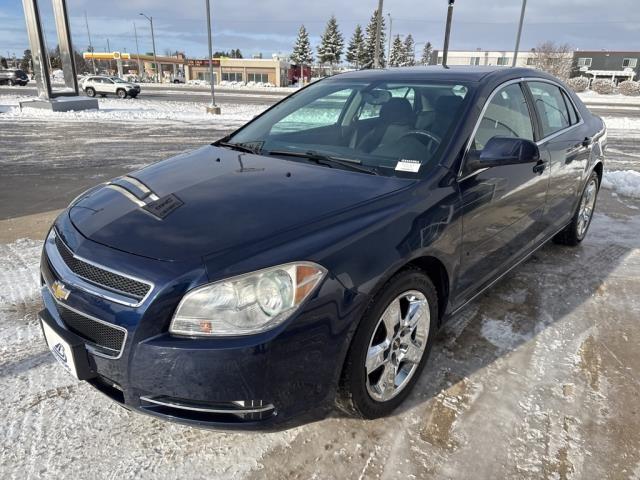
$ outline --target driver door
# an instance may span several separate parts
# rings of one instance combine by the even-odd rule
[[[463,249],[459,276],[460,298],[467,298],[485,286],[514,264],[542,240],[545,229],[543,217],[549,181],[548,159],[542,158],[538,164],[533,163],[501,166],[471,172],[465,170],[464,159],[459,184],[462,198],[463,218]],[[480,153],[489,140],[496,136],[505,136],[535,141],[534,110],[521,83],[513,83],[496,90],[485,107],[467,155]]]

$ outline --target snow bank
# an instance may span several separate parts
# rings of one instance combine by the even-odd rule
[[[638,132],[627,132],[630,130],[640,130],[640,117],[605,116],[603,119],[606,125],[609,130],[615,129],[616,130],[625,130],[624,135],[625,138],[628,138],[630,134],[638,134]]]
[[[602,184],[603,187],[612,190],[620,195],[636,198],[640,199],[640,172],[629,170],[620,171],[605,172]]]
[[[206,105],[190,102],[158,101],[152,101],[132,99],[99,99],[100,110],[58,112],[29,108],[19,109],[19,101],[27,99],[10,96],[0,96],[0,103],[3,107],[2,119],[12,118],[17,119],[49,119],[57,121],[79,121],[96,120],[111,121],[176,122],[198,123],[232,128],[241,126],[268,107],[260,105],[223,105],[221,116],[213,116],[205,112]]]
[[[43,242],[25,239],[21,239],[10,244],[0,245],[0,307],[23,304],[36,298],[39,291],[39,261]]]

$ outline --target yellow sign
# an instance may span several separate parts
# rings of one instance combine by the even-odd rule
[[[83,52],[83,58],[87,60],[91,59],[98,60],[130,60],[132,56],[128,53],[114,52],[108,53],[110,52]]]

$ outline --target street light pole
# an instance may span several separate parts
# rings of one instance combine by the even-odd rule
[[[86,27],[89,43],[89,50],[91,51],[92,55],[92,62],[93,74],[96,75],[96,70],[95,59],[93,55],[94,51],[92,44],[90,32],[89,28],[87,12],[85,10],[85,21]]]
[[[383,0],[379,0],[377,13],[376,36],[374,66],[375,69],[380,68],[380,56],[381,44],[380,46],[382,24],[383,16]]]
[[[515,47],[513,60],[512,67],[515,67],[519,51],[521,36],[522,32],[525,13],[527,0],[523,0],[520,18]]]
[[[448,0],[448,10],[447,15],[445,35],[443,51],[443,59],[442,64],[444,68],[448,68],[447,65],[448,53],[449,47],[449,43],[451,28],[453,9],[455,0]]]
[[[145,17],[150,23],[153,50],[154,62],[155,66],[154,70],[155,76],[155,81],[158,82],[162,77],[158,75],[159,67],[157,60],[155,41],[153,22],[153,17],[149,17],[143,13],[140,13],[140,15]]]
[[[135,39],[136,45],[136,50],[138,65],[138,74],[140,78],[140,80],[142,79],[143,71],[143,66],[142,62],[140,58],[139,46],[138,42],[137,29],[135,22],[133,22]]]
[[[210,85],[211,91],[211,104],[207,108],[207,113],[218,115],[221,113],[221,109],[216,105],[215,98],[215,94],[213,66],[213,58],[212,35],[210,0],[205,0],[206,7],[208,38],[209,62]]]
[[[387,15],[389,19],[389,31],[388,50],[387,58],[390,58],[391,54],[392,42],[392,18],[390,14],[389,12]]]

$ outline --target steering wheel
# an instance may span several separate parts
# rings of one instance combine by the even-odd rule
[[[415,137],[421,142],[428,146],[430,151],[436,150],[442,142],[440,137],[428,131],[424,130],[412,130],[402,135],[397,141],[400,141],[407,137]],[[424,141],[426,138],[427,142]]]

